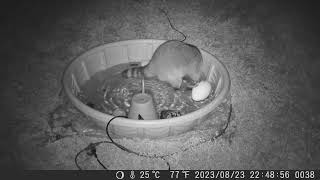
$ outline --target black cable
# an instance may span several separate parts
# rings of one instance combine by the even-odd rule
[[[167,166],[168,164],[168,168],[170,171],[170,164],[163,158],[166,157],[166,155],[164,156],[156,156],[158,155],[150,156],[142,154],[139,153],[131,150],[115,142],[111,137],[108,130],[109,124],[115,119],[119,117],[122,117],[127,118],[127,116],[116,116],[114,117],[107,123],[106,130],[107,135],[113,144],[117,146],[119,148],[129,153],[135,154],[135,155],[148,158],[160,158],[165,161],[166,161]]]
[[[83,149],[77,153],[74,160],[76,165],[79,170],[83,170],[79,165],[77,161],[78,157],[81,153],[85,151],[85,149]]]
[[[225,128],[222,129],[219,134],[211,138],[211,142],[212,141],[218,138],[223,135],[226,131],[226,130],[228,127],[230,123],[230,121],[233,109],[231,102],[230,104],[229,111],[227,120],[227,124],[226,124]]]
[[[104,165],[99,159],[96,152],[94,152],[94,155],[99,164],[106,170],[108,169],[104,166]],[[95,149],[95,151],[96,151],[96,150]]]
[[[111,137],[109,133],[108,128],[111,122],[115,119],[120,117],[127,118],[127,116],[114,116],[114,117],[110,119],[106,126],[106,133],[110,140],[111,141],[102,141],[94,143],[91,143],[85,148],[76,154],[75,159],[75,163],[79,170],[82,170],[77,161],[78,156],[84,151],[88,151],[87,154],[89,155],[93,155],[101,166],[105,169],[107,169],[99,159],[96,153],[96,146],[97,146],[103,143],[111,143],[118,147],[119,148],[129,153],[135,154],[135,155],[143,157],[152,158],[160,158],[165,161],[168,167],[168,170],[170,170],[170,166],[169,162],[165,160],[165,157],[169,157],[179,152],[170,153],[172,154],[162,155],[156,155],[150,156],[142,154],[139,153],[131,150],[115,142]],[[228,127],[230,123],[233,109],[232,104],[230,104],[230,109],[228,114],[227,123],[225,127],[215,136],[211,138],[210,141],[212,141],[213,141],[223,135]],[[181,150],[184,152],[188,150],[193,147],[195,147],[199,145],[208,141],[209,141],[209,140],[206,140],[201,142],[187,148]]]
[[[167,11],[166,11],[162,8],[157,8],[162,12],[162,14],[163,12],[166,17],[169,23],[171,28],[182,35],[183,35],[184,39],[183,37],[183,40],[181,40],[182,42],[186,40],[187,36],[186,38],[186,35],[173,26],[173,23],[171,21]],[[142,3],[138,2],[137,2],[143,9],[144,7],[144,5]]]
[[[182,41],[182,42],[186,40],[186,35],[174,27],[172,23],[168,14],[169,13],[164,10],[165,9],[159,8],[159,10],[165,14],[168,21],[172,29],[174,30],[182,35],[183,35],[184,39],[180,41]]]
[[[90,143],[88,146],[77,153],[74,160],[76,165],[79,170],[83,170],[79,165],[77,160],[80,154],[86,151],[87,151],[87,155],[92,156],[94,156],[100,165],[105,169],[107,169],[99,159],[96,152],[96,147],[101,144],[104,143],[113,143],[109,141],[101,141],[94,143]]]

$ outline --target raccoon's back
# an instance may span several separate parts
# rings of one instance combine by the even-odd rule
[[[140,66],[142,67],[135,67],[129,68],[123,71],[122,72],[121,74],[123,78],[142,78],[144,75],[144,67]]]

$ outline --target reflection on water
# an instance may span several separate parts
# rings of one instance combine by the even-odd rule
[[[135,78],[130,78],[128,79],[121,77],[121,72],[125,69],[129,67],[129,64],[121,64],[108,69],[105,71],[97,73],[81,87],[82,91],[79,95],[78,98],[91,107],[104,113],[111,114],[115,111],[121,110],[128,113],[129,111],[131,100],[134,94],[141,93],[142,87],[141,79]],[[145,92],[152,96],[155,104],[156,110],[159,114],[163,110],[178,110],[182,115],[197,110],[210,102],[214,99],[213,92],[206,100],[199,102],[194,102],[191,97],[191,90],[187,91],[177,90],[175,91],[168,83],[160,81],[156,79],[145,79]]]

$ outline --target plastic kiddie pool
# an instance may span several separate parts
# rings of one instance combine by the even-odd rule
[[[96,47],[82,54],[69,64],[64,73],[63,78],[63,85],[65,93],[72,103],[75,106],[86,115],[99,126],[105,128],[109,120],[115,116],[100,112],[86,105],[77,98],[77,94],[81,91],[81,86],[87,81],[96,73],[104,70],[118,64],[134,62],[142,62],[147,63],[151,58],[153,53],[159,45],[166,41],[164,40],[143,39],[139,40],[130,40],[111,43]],[[222,63],[215,57],[209,53],[203,50],[200,50],[202,54],[205,65],[203,70],[206,74],[208,80],[217,86],[213,92],[215,97],[212,101],[200,109],[182,116],[167,119],[145,120],[138,120],[123,118],[118,118],[111,122],[109,128],[110,132],[121,137],[159,138],[176,135],[189,131],[195,126],[199,124],[206,119],[208,114],[212,111],[227,98],[230,88],[230,79],[228,71]]]

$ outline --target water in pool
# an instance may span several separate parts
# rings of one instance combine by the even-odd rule
[[[130,67],[130,64],[126,63],[127,64],[119,64],[105,70],[97,73],[81,87],[82,91],[78,96],[81,101],[91,107],[97,110],[111,115],[120,110],[128,114],[130,107],[131,100],[134,94],[141,93],[142,87],[141,79],[131,78],[126,79],[121,76],[122,71]],[[174,90],[168,83],[160,81],[156,79],[145,79],[145,92],[152,95],[156,110],[160,117],[161,110],[178,110],[183,115],[199,109],[209,103],[214,99],[214,93],[211,93],[207,99],[197,102],[193,101],[191,97],[191,91]]]

